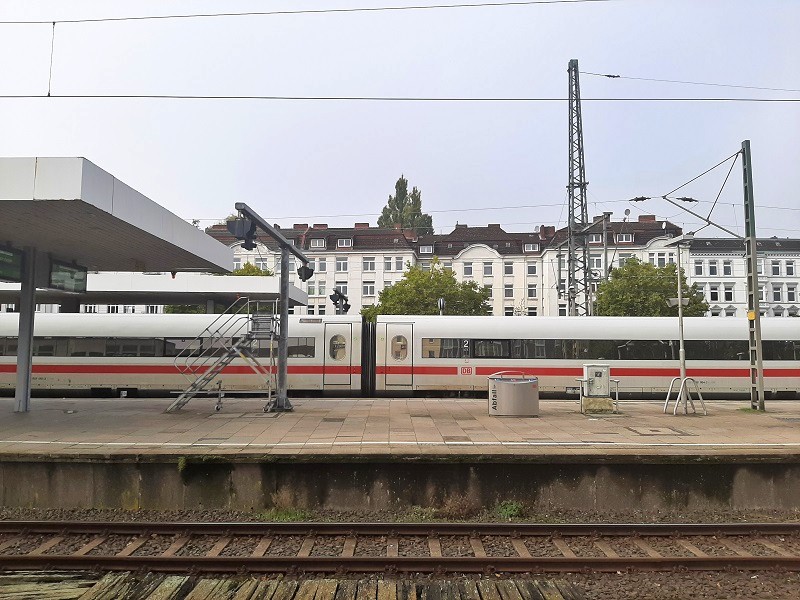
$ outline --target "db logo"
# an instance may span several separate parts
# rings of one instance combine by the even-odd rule
[[[473,368],[471,367],[461,367],[460,371],[461,375],[472,375],[473,373]]]

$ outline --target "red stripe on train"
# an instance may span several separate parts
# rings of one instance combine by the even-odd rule
[[[49,365],[33,365],[32,372],[39,374],[138,374],[161,375],[176,375],[181,373],[175,366],[159,365],[68,365],[47,364]],[[288,366],[288,374],[361,374],[361,366],[340,366]],[[223,370],[223,374],[234,375],[242,375],[253,374],[253,370],[246,366],[228,366]],[[16,365],[0,365],[0,373],[16,373]],[[201,373],[208,368],[204,367],[196,369],[194,373]]]

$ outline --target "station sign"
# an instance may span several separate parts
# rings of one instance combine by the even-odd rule
[[[22,282],[22,274],[23,252],[12,248],[0,246],[0,280],[15,282]]]
[[[54,289],[70,292],[81,293],[85,293],[87,288],[87,269],[74,264],[51,260],[49,283],[48,287]]]

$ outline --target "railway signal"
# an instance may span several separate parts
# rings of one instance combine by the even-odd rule
[[[348,302],[348,297],[341,292],[337,287],[329,297],[333,303],[336,309],[336,314],[347,314],[351,306]]]

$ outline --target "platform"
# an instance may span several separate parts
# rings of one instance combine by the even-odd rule
[[[294,413],[265,414],[257,399],[227,399],[223,412],[214,412],[214,400],[196,399],[177,414],[163,414],[170,399],[121,399],[37,399],[35,412],[10,414],[0,423],[0,505],[10,507],[148,509],[167,510],[212,508],[257,511],[277,507],[367,512],[441,506],[491,507],[508,500],[521,503],[531,512],[553,510],[621,511],[770,510],[800,512],[800,402],[768,402],[768,413],[751,413],[744,401],[708,403],[709,416],[665,416],[660,402],[623,402],[620,415],[584,416],[573,401],[543,401],[539,418],[488,417],[486,400],[428,399],[293,399]]]
[[[92,455],[132,455],[213,454],[260,456],[267,454],[414,456],[447,455],[555,456],[562,455],[706,455],[714,458],[726,455],[800,455],[800,401],[769,401],[767,413],[750,412],[747,401],[709,401],[708,416],[663,414],[661,402],[622,401],[619,414],[582,415],[575,401],[542,401],[540,418],[489,417],[484,399],[293,399],[295,412],[264,414],[262,400],[227,398],[222,412],[214,412],[214,400],[197,398],[178,414],[162,414],[172,399],[37,399],[34,412],[28,415],[8,414],[0,425],[0,454]],[[12,399],[1,399],[0,405],[11,405]]]

